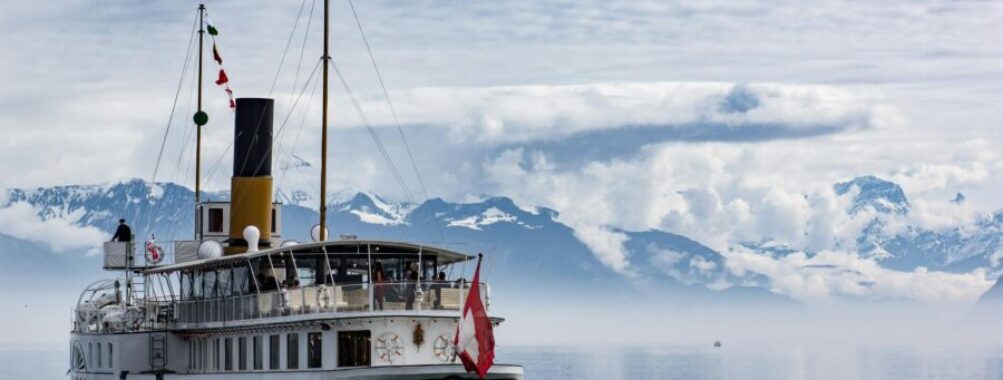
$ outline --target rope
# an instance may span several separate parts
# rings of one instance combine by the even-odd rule
[[[179,151],[175,167],[170,178],[174,183],[181,183],[182,178],[188,178],[189,172],[190,174],[191,165],[182,165],[189,147],[189,142],[195,129],[196,128],[187,128],[184,133],[184,137],[182,140],[182,145]],[[195,91],[190,91],[189,94],[185,109],[192,109],[191,105],[194,98]],[[197,75],[192,75],[190,88],[194,89],[197,84]],[[193,66],[193,72],[197,71],[197,67]],[[183,172],[182,166],[185,168]]]
[[[303,88],[293,103],[289,111],[286,115],[277,133],[273,134],[274,138],[272,139],[278,139],[282,134],[289,119],[310,82],[314,77],[320,66],[320,59],[304,84]],[[255,171],[259,170],[265,161],[265,156],[271,155],[270,154],[275,145],[273,144],[266,151],[261,160],[258,161]],[[248,163],[248,159],[251,152],[249,149],[244,159],[240,171],[244,171]],[[254,135],[256,136],[262,124],[263,119],[259,119],[257,126],[255,128]],[[239,207],[241,205],[231,204],[231,207]],[[234,196],[236,194],[231,194],[231,203]],[[265,116],[262,113],[262,118]]]
[[[227,146],[217,159],[206,175],[210,180],[214,178],[213,175],[216,174],[216,170],[221,166],[222,160],[233,146],[234,142],[232,139]]]
[[[331,64],[339,80],[346,92],[349,96],[352,103],[359,115],[387,165],[390,169],[395,179],[408,201],[413,204],[417,204],[411,192],[382,142],[378,134],[365,114],[361,106],[344,77],[332,59]],[[422,226],[428,234],[440,240],[444,239],[432,232],[426,223],[421,222]]]
[[[198,23],[198,16],[196,15],[193,24],[181,76],[179,80],[171,110],[160,148],[151,180],[151,183],[156,183],[156,178],[159,168],[167,140],[167,138],[171,128],[177,104],[190,61],[194,39],[196,27]]]
[[[365,115],[360,104],[335,63],[332,61],[332,66],[336,74],[342,85],[350,97],[351,101],[374,141],[396,180],[409,201],[414,202],[414,198],[410,190],[407,186],[377,133],[369,120]]]
[[[296,132],[291,149],[289,151],[291,156],[295,151],[297,146],[303,129],[311,108],[313,99],[316,93],[317,88],[321,82],[317,80],[312,88],[309,98],[307,100],[305,109],[299,125]],[[281,189],[284,185],[288,172],[288,166],[281,168],[281,176],[277,187]]]
[[[317,64],[304,84],[300,92],[293,103],[289,111],[284,118],[278,130],[274,135],[274,140],[280,140],[287,124],[291,116],[314,76],[317,72],[320,65],[320,60]],[[255,168],[256,172],[264,163],[264,156]],[[274,143],[265,153],[269,155],[274,147]],[[245,165],[247,164],[245,156]]]
[[[423,196],[423,201],[427,201],[429,197],[424,181],[402,127],[380,70],[356,9],[353,0],[347,0],[350,7],[359,32],[368,54],[382,91],[400,138],[407,154],[411,167],[414,172]],[[444,239],[440,228],[436,226],[434,236],[437,236],[440,241]]]
[[[308,37],[310,33],[314,11],[316,4],[316,0],[312,1],[310,11],[307,20],[307,24],[304,30],[303,43],[302,41],[298,62],[297,64],[292,87],[294,93],[297,86],[304,55],[306,50]],[[298,145],[300,135],[310,110],[317,86],[320,82],[319,81],[314,84],[310,96],[307,100],[307,107],[304,111],[303,117],[297,131],[293,146],[289,151],[292,155]],[[287,172],[287,168],[283,168],[279,184],[277,188],[281,190],[284,184]],[[278,158],[281,163],[282,155],[282,145],[285,140],[280,140],[276,142],[279,149],[279,153]]]
[[[353,16],[355,20],[362,39],[366,48],[372,65],[376,74],[393,119],[411,163],[413,169],[417,178],[425,200],[429,198],[424,182],[421,175],[400,123],[386,86],[376,61],[369,42],[360,21],[352,0],[348,0]]]
[[[306,0],[302,0],[295,22],[286,44],[282,54],[278,68],[277,68],[273,82],[269,91],[269,98],[273,92],[276,85],[279,77],[286,57],[296,31],[303,11],[305,6]]]
[[[306,50],[307,43],[311,28],[314,11],[316,3],[316,0],[312,0],[311,7],[306,27],[304,31],[304,35],[299,58],[293,81],[292,90],[295,91],[303,60],[304,54]]]

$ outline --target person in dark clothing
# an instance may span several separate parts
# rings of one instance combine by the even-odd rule
[[[405,310],[413,310],[415,301],[419,277],[417,264],[412,263],[407,263],[407,270],[405,275],[406,287],[405,285],[406,293],[406,299]]]
[[[441,300],[442,296],[441,289],[448,286],[448,281],[446,281],[446,273],[441,271],[440,271],[433,281],[431,288],[435,295],[435,300],[433,304],[433,309],[442,309],[442,304]]]
[[[119,224],[114,235],[111,240],[113,242],[131,242],[132,238],[132,234],[131,229],[126,223],[125,219],[119,219]]]

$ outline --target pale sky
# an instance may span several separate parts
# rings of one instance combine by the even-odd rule
[[[914,207],[907,222],[934,229],[959,227],[1001,207],[1003,92],[1003,3],[978,1],[788,2],[626,2],[594,1],[543,2],[359,1],[356,6],[430,197],[469,201],[486,195],[510,196],[523,207],[544,206],[561,210],[561,221],[606,240],[590,246],[611,269],[630,271],[614,230],[656,228],[689,236],[718,249],[733,242],[774,238],[804,249],[825,250],[854,237],[862,223],[846,216],[830,186],[855,176],[873,174],[901,184]],[[150,179],[181,72],[197,2],[65,1],[8,3],[0,9],[3,85],[0,89],[0,161],[0,181],[6,188],[112,182],[135,177]],[[220,1],[207,3],[234,92],[239,97],[267,97],[301,5],[304,10],[275,87],[277,130],[290,115],[279,141],[277,182],[285,189],[317,194],[316,168],[281,169],[293,153],[315,165],[319,162],[319,93],[311,97],[312,81],[294,111],[289,111],[320,56],[320,2],[314,13],[305,51],[301,46],[312,1]],[[331,80],[334,97],[330,179],[335,195],[368,190],[397,201],[406,199],[337,79]],[[424,200],[346,1],[333,0],[332,54],[417,200]],[[206,180],[210,189],[224,189],[229,182],[229,157],[224,153],[232,136],[232,119],[220,89],[206,79],[206,101],[211,120],[205,136]],[[185,79],[158,180],[192,185],[191,76]],[[962,207],[949,203],[959,191],[969,198]],[[207,78],[217,70],[207,56]]]

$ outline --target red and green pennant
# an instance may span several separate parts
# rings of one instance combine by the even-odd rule
[[[218,71],[218,75],[215,83],[223,88],[224,93],[228,100],[230,109],[235,109],[235,102],[233,92],[229,86],[229,79],[223,67],[223,60],[216,42],[216,38],[219,34],[218,30],[208,18],[208,14],[206,14],[205,26],[206,30],[212,39],[212,48],[213,60],[217,63]]]

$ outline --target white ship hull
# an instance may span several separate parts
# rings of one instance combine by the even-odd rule
[[[472,379],[478,379],[476,374],[467,373],[461,365],[455,364],[442,364],[440,365],[406,365],[387,367],[377,367],[312,371],[253,372],[192,374],[182,373],[166,373],[159,377],[155,374],[127,374],[127,379],[151,380],[164,379],[232,379],[273,380],[320,380],[343,379],[370,380],[421,380],[444,379],[449,380]],[[513,365],[495,364],[485,379],[509,380],[523,380],[523,371],[521,366]],[[108,373],[73,373],[70,378],[84,380],[104,380],[121,379],[120,374]]]

